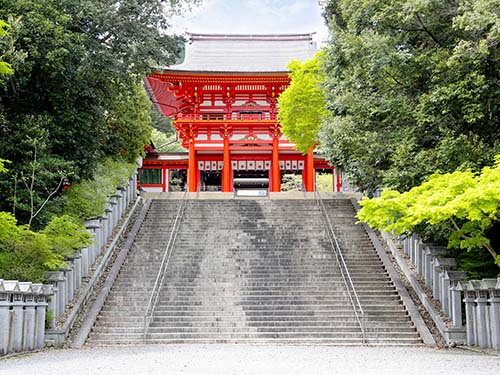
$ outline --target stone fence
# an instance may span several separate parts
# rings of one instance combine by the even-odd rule
[[[414,272],[421,276],[421,281],[428,287],[434,300],[439,302],[440,311],[445,317],[447,328],[443,335],[449,343],[464,344],[486,348],[500,349],[500,279],[468,280],[466,272],[456,269],[456,262],[454,258],[446,257],[447,252],[446,248],[423,242],[419,236],[415,235],[398,240],[404,252],[409,258],[414,268]]]
[[[20,282],[12,280],[0,280],[0,354],[31,350],[41,348],[47,338],[46,323],[46,315],[49,330],[54,329],[58,323],[68,318],[65,314],[69,304],[74,304],[80,288],[92,272],[97,259],[106,247],[119,221],[123,216],[131,202],[135,201],[137,194],[137,173],[129,179],[128,185],[117,189],[116,193],[110,197],[102,216],[85,222],[86,229],[93,235],[92,245],[82,249],[66,259],[66,266],[58,271],[46,272],[45,276],[48,285],[36,284],[28,282]],[[67,332],[72,327],[73,321],[68,326]],[[71,319],[76,320],[76,312]]]

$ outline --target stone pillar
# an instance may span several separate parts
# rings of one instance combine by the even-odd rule
[[[23,351],[27,351],[35,349],[35,328],[36,302],[34,293],[31,286],[31,282],[26,284],[30,284],[25,290],[23,296],[25,307],[24,315],[23,334]]]
[[[37,348],[41,348],[44,346],[45,336],[45,323],[47,308],[47,301],[53,294],[53,287],[50,285],[44,285],[41,292],[37,297],[36,325],[35,338],[35,343]]]
[[[427,286],[432,287],[433,273],[433,262],[434,258],[445,255],[447,250],[443,247],[435,246],[427,244],[425,248],[424,259],[424,278]]]
[[[45,277],[51,284],[55,286],[54,290],[55,302],[55,309],[54,314],[56,318],[64,314],[65,309],[67,301],[66,279],[64,276],[63,272],[59,271],[55,271],[53,272],[46,272]]]
[[[441,274],[444,270],[448,270],[456,265],[456,262],[454,258],[442,258],[436,257],[433,261],[433,275],[432,286],[433,298],[438,299],[436,300],[442,301],[442,281]]]
[[[491,334],[491,342],[492,348],[496,350],[500,350],[500,278],[498,278],[497,283],[494,289],[490,290],[490,298],[489,300],[490,304],[490,308]]]
[[[81,268],[82,278],[87,276],[89,271],[89,249],[90,248],[86,247],[80,250],[81,257]]]
[[[476,290],[476,314],[477,340],[477,345],[481,348],[488,348],[488,343],[489,329],[487,308],[488,298],[488,291],[484,290]]]
[[[468,284],[464,284],[461,289],[464,291],[464,297],[466,317],[466,323],[467,345],[470,346],[474,346],[476,343],[476,337],[475,316],[475,306],[476,308],[475,299],[475,294],[474,290],[468,290]]]
[[[0,355],[5,355],[8,351],[9,344],[10,322],[10,310],[12,294],[6,290],[4,285],[4,281],[0,279]]]
[[[67,301],[68,302],[72,301],[74,294],[74,277],[73,264],[67,262],[67,265],[63,270],[66,279],[66,283]]]
[[[108,202],[112,211],[111,210],[110,221],[110,231],[108,234],[108,238],[104,239],[107,241],[109,238],[109,236],[116,226],[118,220],[118,216],[117,197],[115,196],[111,196]]]
[[[423,242],[420,241],[417,245],[415,251],[415,258],[416,269],[418,273],[418,274],[423,275],[424,273],[424,250],[425,246]]]
[[[462,301],[461,290],[459,287],[459,283],[467,282],[467,276],[466,272],[462,271],[453,271],[447,270],[446,273],[450,283],[450,287],[448,292],[449,310],[449,315],[453,323],[453,327],[460,328],[463,326],[462,317]]]
[[[102,229],[102,238],[101,247],[105,245],[112,234],[112,208],[110,204],[106,204],[104,213],[100,218],[100,222]]]
[[[11,351],[16,352],[20,352],[23,348],[23,334],[24,312],[24,306],[23,295],[18,288],[12,295],[12,314],[11,327],[10,344],[9,346]]]
[[[461,295],[461,291],[457,289],[457,287],[456,286],[452,286],[450,290],[451,290],[451,305],[450,307],[452,323],[453,323],[453,327],[460,328],[463,326],[462,320],[462,316],[461,301],[462,303]]]
[[[102,245],[101,244],[101,239],[99,238],[99,234],[98,229],[100,228],[99,219],[93,219],[85,221],[85,226],[93,238],[93,242],[89,247],[89,269],[93,264],[97,255],[98,251]]]

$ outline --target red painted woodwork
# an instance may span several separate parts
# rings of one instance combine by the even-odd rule
[[[187,169],[187,176],[189,191],[196,192],[199,184],[200,172],[199,163],[211,161],[222,162],[222,168],[208,169],[221,174],[221,191],[228,192],[233,190],[233,169],[232,164],[236,161],[252,161],[269,163],[269,191],[279,192],[281,188],[281,175],[280,162],[295,161],[302,163],[304,185],[307,191],[314,191],[314,178],[315,168],[332,169],[325,160],[315,159],[312,149],[306,156],[295,150],[294,145],[282,137],[280,124],[277,119],[277,98],[291,83],[287,73],[211,73],[166,70],[152,74],[145,81],[153,101],[164,115],[170,117],[184,148],[189,152],[172,159],[149,150],[144,162],[144,168],[162,168],[163,174],[161,187],[165,191],[169,189],[168,172],[170,168]]]

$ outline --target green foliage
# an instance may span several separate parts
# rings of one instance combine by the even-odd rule
[[[9,161],[4,159],[0,159],[0,173],[5,173],[9,170],[5,167],[5,164],[9,163]]]
[[[13,73],[12,65],[10,63],[3,61],[4,58],[3,53],[3,49],[4,48],[0,49],[0,83],[2,83],[1,79],[3,79],[1,77],[5,75],[9,75]],[[8,36],[8,32],[10,28],[10,25],[4,21],[0,19],[0,38],[4,38],[4,37]]]
[[[325,85],[327,105],[332,114],[321,127],[319,138],[322,150],[333,164],[341,167],[351,183],[371,194],[382,186],[404,191],[418,185],[435,172],[452,172],[458,169],[477,171],[490,163],[494,155],[500,152],[500,103],[497,99],[500,95],[500,44],[498,0],[425,1],[413,0],[390,1],[386,0],[329,0],[325,8],[325,15],[330,26],[331,38],[325,57],[326,80]]]
[[[182,146],[181,142],[177,139],[176,134],[171,134],[169,135],[156,129],[153,129],[152,134],[152,139],[158,152],[182,152],[186,150]]]
[[[362,221],[377,229],[388,231],[393,231],[397,234],[411,233],[420,225],[438,226],[444,223],[449,223],[451,231],[448,244],[449,248],[465,250],[469,252],[481,249],[486,250],[499,266],[497,250],[492,247],[492,241],[498,241],[497,230],[491,229],[500,224],[500,156],[497,156],[494,167],[484,167],[479,175],[469,171],[456,171],[452,173],[435,174],[422,184],[403,193],[392,190],[384,190],[380,197],[370,199],[366,198],[361,201],[362,208],[358,214],[358,218]]]
[[[17,221],[12,214],[5,212],[0,212],[0,278],[23,280],[35,282],[42,281],[44,272],[57,269],[65,264],[64,258],[90,243],[90,236],[83,225],[74,219],[67,216],[54,218],[42,232],[32,232],[26,225],[18,226]]]
[[[318,141],[317,136],[319,128],[323,118],[328,112],[325,106],[325,99],[323,90],[321,84],[325,79],[322,66],[323,56],[323,52],[318,52],[314,58],[302,63],[295,60],[290,63],[288,67],[290,71],[291,84],[280,96],[278,101],[279,111],[278,117],[281,124],[284,135],[295,144],[298,150],[306,154],[310,147],[314,146]]]
[[[82,221],[68,215],[64,215],[53,217],[41,233],[45,234],[49,241],[51,249],[53,252],[64,257],[72,255],[77,251],[91,244],[91,235],[85,228]]]
[[[92,178],[98,165],[108,157],[118,160],[132,161],[142,154],[144,144],[148,143],[151,130],[150,105],[142,85],[142,78],[151,72],[151,67],[173,63],[180,49],[180,37],[169,34],[169,20],[171,15],[198,3],[198,0],[181,0],[177,1],[145,0],[139,3],[135,0],[0,0],[0,19],[7,20],[11,26],[8,37],[0,37],[0,56],[12,65],[14,73],[3,78],[6,82],[0,85],[0,155],[12,161],[11,173],[0,178],[0,210],[13,211],[21,223],[28,223],[32,218],[33,206],[38,209],[52,192],[56,191],[51,200],[61,194],[60,183],[62,177],[74,182]],[[24,185],[33,170],[33,141],[39,145],[35,185],[28,194]],[[40,229],[47,223],[52,214],[46,210],[48,203],[35,219],[34,225]]]
[[[99,165],[93,178],[81,181],[71,186],[65,196],[66,200],[66,206],[63,211],[72,216],[82,219],[89,219],[103,214],[105,205],[109,196],[115,193],[117,188],[125,186],[135,169],[135,163],[130,163],[118,162],[109,158]]]

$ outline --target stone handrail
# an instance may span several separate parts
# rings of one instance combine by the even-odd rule
[[[85,222],[86,230],[94,237],[91,245],[80,250],[66,259],[66,266],[59,270],[45,273],[47,285],[29,283],[10,280],[0,280],[0,354],[38,349],[42,347],[49,336],[53,345],[59,346],[63,344],[67,331],[58,340],[51,337],[50,332],[65,319],[68,306],[74,303],[82,285],[90,276],[96,267],[96,261],[106,248],[119,221],[124,215],[130,204],[137,199],[137,173],[133,174],[125,187],[120,187],[109,199],[102,216]],[[71,326],[76,318],[76,314],[70,314],[72,318]],[[48,316],[48,330],[45,329],[46,316]]]
[[[394,241],[398,243],[414,268],[414,272],[421,277],[421,282],[428,287],[433,299],[440,302],[436,305],[447,321],[437,325],[448,344],[463,344],[500,350],[500,278],[495,279],[469,280],[466,272],[456,269],[456,262],[454,258],[446,257],[447,249],[430,243],[426,243],[417,235],[399,238],[395,238],[385,233],[381,234],[387,242]],[[418,295],[422,299],[428,297]]]

